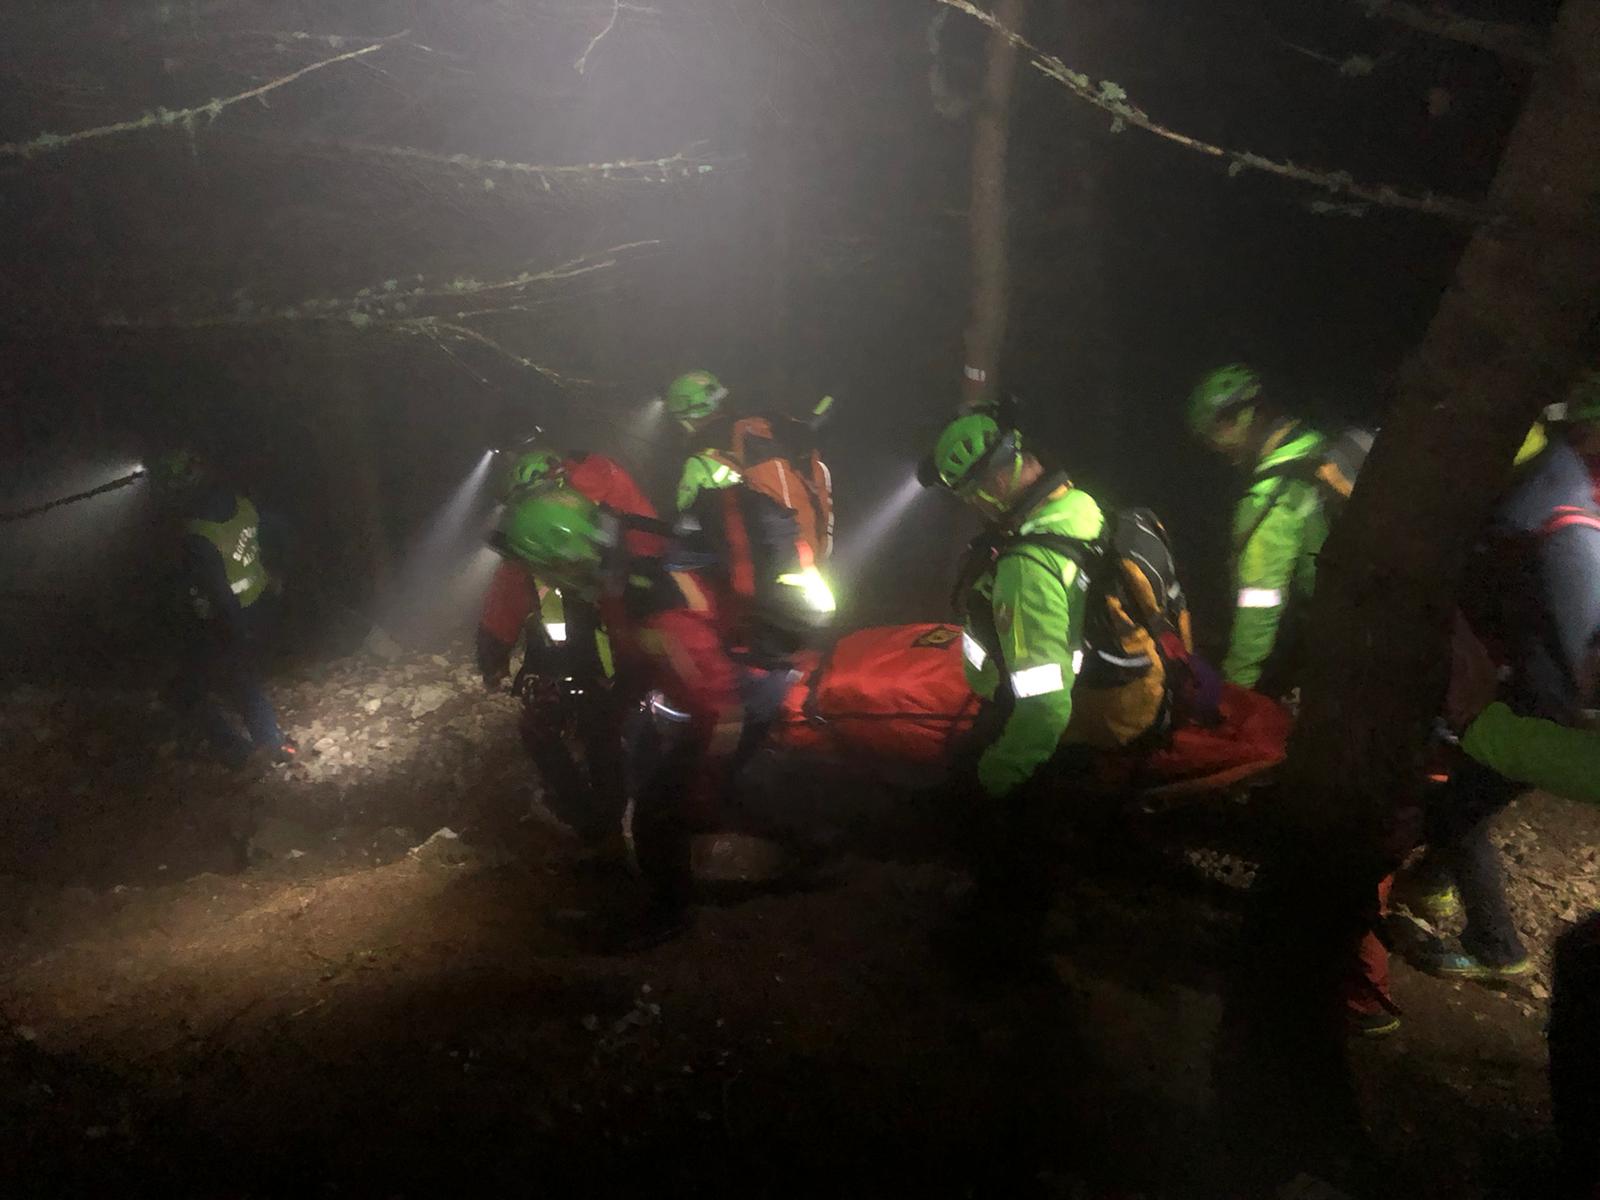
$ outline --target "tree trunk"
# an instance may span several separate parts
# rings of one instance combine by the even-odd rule
[[[964,332],[964,359],[961,407],[972,407],[991,397],[1006,332],[1010,286],[1007,247],[1007,168],[1009,144],[1009,121],[1018,52],[1011,40],[993,34],[988,38],[982,93],[973,117],[969,218],[971,289],[968,322]],[[994,14],[1002,27],[1022,34],[1028,0],[998,0]]]
[[[363,577],[351,581],[362,585],[362,602],[370,603],[384,591],[393,576],[394,559],[389,530],[384,518],[385,502],[374,450],[370,407],[357,364],[351,360],[352,349],[335,339],[329,353],[328,390],[324,435],[317,441],[321,447],[328,496],[342,516],[341,525],[347,538],[340,549],[352,564],[358,564]]]
[[[1560,397],[1590,351],[1600,308],[1600,155],[1600,0],[1568,0],[1558,21],[1551,64],[1541,71],[1506,149],[1489,198],[1507,220],[1474,236],[1424,340],[1403,369],[1396,402],[1347,509],[1321,557],[1302,707],[1280,802],[1279,856],[1263,866],[1259,900],[1230,1002],[1220,1069],[1237,1071],[1223,1092],[1249,1109],[1227,1121],[1258,1145],[1295,1146],[1355,1134],[1356,1117],[1338,1026],[1325,1018],[1342,967],[1373,908],[1375,885],[1414,840],[1427,735],[1441,701],[1449,660],[1445,636],[1467,550],[1507,480],[1514,451],[1544,404]]]

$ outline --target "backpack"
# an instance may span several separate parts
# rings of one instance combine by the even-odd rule
[[[831,474],[800,422],[786,421],[780,425],[782,436],[774,430],[775,421],[768,417],[747,417],[734,422],[729,447],[732,464],[740,471],[744,485],[768,497],[794,514],[801,538],[810,549],[815,562],[822,563],[831,555],[834,529],[833,500]]]
[[[1108,512],[1102,534],[1094,543],[1046,532],[1018,536],[1000,552],[1001,557],[1020,546],[1041,545],[1073,561],[1089,580],[1089,604],[1084,633],[1087,651],[1083,675],[1088,686],[1117,687],[1128,683],[1148,669],[1117,652],[1127,645],[1130,624],[1147,633],[1165,670],[1175,724],[1214,724],[1221,680],[1194,652],[1191,621],[1170,538],[1158,516],[1149,508],[1132,508]]]
[[[1191,621],[1169,536],[1158,516],[1148,508],[1108,511],[1102,535],[1091,541],[1046,532],[1001,536],[974,548],[972,565],[963,570],[959,590],[963,597],[980,575],[1003,557],[1038,545],[1074,562],[1087,580],[1089,601],[1084,632],[1086,656],[1078,679],[1089,689],[1125,688],[1144,678],[1154,666],[1162,667],[1174,724],[1215,724],[1221,688],[1220,676],[1194,653]],[[1158,662],[1139,652],[1139,643],[1149,644]]]
[[[1357,478],[1376,437],[1372,431],[1352,426],[1325,440],[1313,454],[1286,462],[1257,473],[1254,479],[1275,479],[1279,481],[1262,506],[1251,526],[1236,538],[1234,552],[1239,555],[1271,513],[1289,483],[1297,481],[1311,483],[1317,488],[1325,512],[1331,522],[1343,508],[1353,491]]]

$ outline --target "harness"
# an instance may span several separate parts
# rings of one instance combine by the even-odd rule
[[[1325,507],[1336,510],[1342,507],[1352,493],[1356,479],[1374,440],[1374,436],[1369,430],[1350,428],[1331,438],[1325,438],[1310,453],[1257,470],[1252,485],[1265,480],[1276,481],[1248,528],[1235,536],[1234,557],[1241,555],[1277,505],[1291,484],[1297,482],[1309,483],[1316,488]]]

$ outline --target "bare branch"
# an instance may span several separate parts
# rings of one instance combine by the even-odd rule
[[[444,322],[436,322],[422,331],[437,339],[442,334],[486,347],[516,365],[534,372],[556,384],[564,386],[593,384],[593,380],[581,377],[564,375],[547,366],[537,363],[507,347],[477,330],[459,324]]]
[[[1402,0],[1355,0],[1371,17],[1382,17],[1421,32],[1485,49],[1504,57],[1534,65],[1541,65],[1549,61],[1546,38],[1533,28],[1461,16],[1438,7],[1428,10]]]
[[[509,361],[563,386],[588,384],[593,381],[563,373],[525,357],[467,323],[474,320],[530,312],[540,303],[555,303],[560,297],[531,297],[526,294],[533,286],[562,284],[616,266],[620,255],[660,243],[653,240],[618,245],[535,271],[524,271],[508,278],[484,281],[462,276],[441,284],[429,284],[423,276],[412,276],[410,287],[392,279],[349,297],[312,299],[281,308],[263,309],[241,299],[234,311],[197,317],[135,318],[108,315],[97,322],[103,328],[141,332],[166,331],[206,331],[230,328],[258,328],[299,323],[346,324],[358,329],[427,336],[448,353],[447,339],[483,346]],[[457,302],[440,307],[440,299]],[[476,301],[462,307],[464,298]]]
[[[1130,125],[1201,154],[1228,162],[1230,176],[1250,169],[1318,187],[1330,193],[1386,207],[1426,213],[1470,223],[1491,221],[1493,214],[1480,205],[1446,196],[1408,194],[1386,184],[1371,185],[1357,182],[1347,172],[1317,170],[1243,151],[1237,151],[1179,132],[1156,121],[1130,102],[1125,91],[1117,84],[1102,79],[1096,86],[1086,74],[1074,71],[1061,60],[1037,47],[968,0],[933,0],[977,20],[1030,55],[1030,65],[1071,92],[1076,97],[1111,115],[1113,132]]]
[[[585,73],[589,56],[595,48],[614,28],[617,23],[620,6],[620,0],[612,0],[612,6],[609,20],[605,27],[592,38],[581,55],[573,64],[576,71],[581,74]]]
[[[655,159],[625,159],[608,162],[573,164],[541,164],[500,159],[487,159],[460,153],[450,154],[397,145],[380,145],[339,140],[299,140],[292,144],[424,163],[478,173],[500,173],[525,176],[537,180],[547,192],[555,187],[608,181],[664,183],[711,173],[717,166],[693,154],[693,148]]]
[[[251,99],[257,99],[318,70],[374,53],[410,31],[403,31],[373,43],[314,63],[235,95],[213,99],[201,105],[177,110],[162,108],[137,118],[65,134],[43,133],[26,142],[0,143],[0,157],[29,157],[37,153],[63,149],[75,143],[146,129],[181,126],[190,130],[201,117],[214,121],[225,109]]]

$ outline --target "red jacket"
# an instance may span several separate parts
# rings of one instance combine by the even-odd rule
[[[656,518],[656,510],[624,467],[604,455],[579,452],[562,461],[567,484],[590,500],[625,515]],[[514,646],[528,617],[540,602],[537,586],[524,567],[510,560],[501,563],[486,593],[480,618],[480,632],[507,647]],[[632,530],[625,535],[630,553],[643,556],[659,555],[664,543],[658,535]]]

